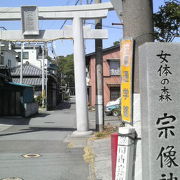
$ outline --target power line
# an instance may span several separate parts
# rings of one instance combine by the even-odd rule
[[[67,18],[63,23],[60,28],[60,30],[63,28],[67,21]],[[75,4],[75,7],[77,5],[80,0],[77,0]]]
[[[67,21],[67,20],[68,19],[64,20],[63,24],[61,25],[60,30],[62,29]]]

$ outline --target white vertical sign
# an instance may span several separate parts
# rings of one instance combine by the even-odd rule
[[[120,137],[119,135],[118,140],[118,147],[117,156],[116,171],[116,176],[115,180],[126,180],[126,176],[127,162],[127,146],[124,145],[127,145],[128,139],[128,137]]]
[[[121,127],[120,129],[119,127],[118,145],[117,157],[116,164],[116,171],[115,180],[132,180],[133,178],[133,172],[134,166],[133,168],[134,162],[134,151],[135,131],[133,128],[123,127]]]

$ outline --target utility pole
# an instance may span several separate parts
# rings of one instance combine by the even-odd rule
[[[122,1],[123,9],[123,13],[122,17],[124,26],[124,38],[132,38],[135,42],[135,48],[134,67],[134,75],[133,73],[134,81],[134,93],[139,93],[139,66],[138,51],[138,47],[144,43],[147,42],[152,42],[153,40],[153,30],[152,11],[153,7],[152,6],[152,0],[128,0]]]
[[[132,38],[134,41],[134,53],[133,64],[132,81],[133,105],[132,104],[133,110],[133,125],[136,129],[137,130],[137,134],[139,135],[141,134],[140,129],[141,125],[140,112],[140,101],[139,80],[139,61],[138,50],[139,46],[146,42],[152,42],[153,40],[153,28],[152,11],[153,7],[152,4],[152,0],[130,0],[126,1],[123,0],[122,3],[123,11],[122,16],[124,27],[123,35],[124,39]]]
[[[23,81],[23,52],[24,48],[24,44],[22,41],[21,46],[21,59],[20,72],[20,82],[22,85]]]
[[[2,53],[1,46],[2,46],[1,40],[0,40],[0,63],[2,63],[2,54],[1,54]],[[0,33],[1,33],[0,35],[1,35],[2,38],[2,29],[0,29]],[[0,27],[1,28],[1,27]]]
[[[45,74],[44,69],[44,55],[45,57],[44,52],[45,48],[44,50],[44,44],[42,47],[42,107],[45,107],[45,88],[44,87],[45,83],[44,79],[45,81],[45,75],[44,72]]]
[[[1,55],[2,51],[1,48],[2,44],[1,43],[1,39],[0,41],[0,65],[2,62],[2,53]]]
[[[45,102],[46,106],[46,111],[48,108],[48,103],[47,105],[48,102],[48,98],[47,100],[48,96],[48,64],[47,55],[46,53],[46,58],[45,56],[46,62],[46,74],[45,72],[46,76],[46,83],[45,81],[46,87],[45,92],[46,100],[46,104]],[[47,53],[48,51],[47,43],[45,43],[45,52]]]
[[[153,40],[153,30],[152,9],[152,0],[123,0],[122,3],[123,7],[123,11],[122,16],[124,27],[124,31],[123,31],[125,40],[126,39],[131,38],[134,40],[134,60],[133,65],[132,80],[133,104],[132,103],[133,111],[133,128],[135,128],[136,132],[138,138],[141,138],[141,127],[140,106],[140,101],[139,80],[139,68],[143,68],[144,67],[139,67],[139,57],[138,50],[139,46],[146,42],[152,42]],[[138,154],[138,156],[136,156],[135,166],[135,170],[134,179],[137,180],[142,180],[141,173],[137,173],[137,169],[141,169],[142,165],[141,163],[142,159],[141,154]],[[137,143],[136,150],[138,152],[140,152],[141,146],[141,142],[140,139]]]
[[[103,91],[103,65],[102,48],[102,39],[95,39],[95,43],[96,61],[96,129],[100,131],[104,130],[103,129],[104,123],[104,114]],[[102,29],[102,19],[98,19],[96,20],[95,21],[95,29]],[[95,0],[95,3],[101,3],[101,0]]]
[[[154,38],[153,37],[153,29],[152,10],[153,12],[152,0],[111,0],[112,3],[118,15],[120,20],[123,20],[123,36],[126,40],[126,38],[131,38],[133,39],[135,44],[134,61],[134,71],[133,78],[134,76],[133,91],[135,93],[139,93],[139,68],[138,51],[138,47],[144,43],[147,42],[152,42]]]

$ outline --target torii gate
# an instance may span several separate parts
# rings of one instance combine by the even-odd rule
[[[88,27],[83,27],[83,19],[87,19],[106,18],[108,11],[113,9],[112,3],[103,3],[99,4],[85,5],[75,6],[71,6],[49,7],[38,7],[39,12],[38,19],[41,20],[68,19],[72,19],[73,23],[72,27],[67,27],[63,30],[51,30],[39,31],[39,35],[33,35],[23,36],[22,31],[10,30],[2,31],[2,35],[0,35],[0,40],[11,41],[28,42],[46,41],[46,42],[59,39],[74,39],[74,60],[75,82],[76,104],[76,113],[77,127],[77,131],[73,132],[73,135],[78,136],[82,136],[91,134],[91,131],[89,131],[88,121],[87,98],[86,76],[85,57],[85,52],[83,38],[90,39],[103,39],[108,38],[107,31],[105,30],[97,30],[93,29],[93,30]],[[21,9],[12,7],[10,8],[5,7],[0,9],[0,21],[4,20],[6,21],[21,20]]]

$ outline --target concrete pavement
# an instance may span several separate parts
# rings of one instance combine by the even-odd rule
[[[89,176],[88,167],[84,161],[82,156],[83,154],[83,148],[68,148],[67,143],[64,143],[64,138],[72,132],[66,131],[51,131],[47,130],[37,131],[39,130],[33,131],[30,130],[26,127],[14,126],[4,131],[2,131],[0,135],[0,178],[17,177],[21,178],[25,180],[67,180],[76,179],[85,180]],[[22,156],[26,154],[39,154],[41,157],[33,158],[25,158]]]
[[[89,140],[87,146],[92,152],[93,161],[89,162],[90,172],[90,176],[92,180],[111,180],[112,178],[112,172],[111,155],[111,141],[110,137],[105,137],[107,138],[103,138],[94,140]]]
[[[101,139],[92,141],[88,141],[88,137],[75,138],[71,137],[72,131],[74,131],[76,127],[75,116],[75,105],[72,99],[73,102],[60,105],[57,110],[40,113],[39,115],[30,119],[17,119],[9,120],[9,122],[5,119],[0,118],[0,124],[4,124],[0,128],[0,161],[2,162],[0,165],[0,178],[11,177],[19,177],[25,180],[52,180],[71,180],[73,179],[84,180],[88,179],[93,180],[111,180],[111,171],[110,138]],[[94,159],[93,164],[87,164],[83,159],[83,147],[88,147],[92,149]],[[90,125],[91,129],[95,129],[95,112],[89,112]],[[118,119],[113,117],[106,117],[106,122],[117,126],[119,123]],[[40,154],[39,158],[26,158],[22,157],[23,154],[27,154],[30,153]]]
[[[84,152],[82,147],[70,148],[69,149],[68,144],[65,140],[72,132],[72,130],[67,128],[66,129],[60,128],[59,129],[29,128],[29,124],[34,118],[29,119],[19,118],[20,119],[12,118],[0,118],[0,124],[3,124],[0,133],[0,179],[14,177],[19,178],[25,180],[66,180],[77,179],[84,180],[88,179],[89,174],[89,170],[88,165],[84,162],[83,157]],[[22,156],[26,154],[32,154],[32,158],[26,158]],[[40,156],[35,159],[34,154],[39,154]],[[3,127],[6,126],[6,128]]]
[[[43,111],[37,116],[31,119],[30,124],[29,122],[30,127],[35,128],[66,128],[74,130],[76,129],[76,116],[75,101],[75,97],[72,97],[70,101],[71,102],[66,102],[62,103],[58,106],[56,110],[50,111]],[[90,112],[89,115],[89,128],[91,129],[95,129],[95,114]]]

